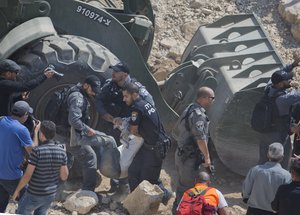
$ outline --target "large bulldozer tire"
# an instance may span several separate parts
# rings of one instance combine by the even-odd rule
[[[53,64],[58,72],[64,73],[64,77],[60,79],[52,78],[47,80],[30,92],[29,102],[34,110],[34,114],[36,118],[42,120],[46,118],[52,121],[51,116],[47,115],[46,111],[49,110],[49,101],[51,97],[55,92],[60,90],[69,85],[73,85],[84,80],[86,76],[93,74],[98,76],[103,84],[107,78],[111,78],[111,74],[108,69],[109,65],[114,64],[118,61],[117,57],[112,54],[109,50],[97,43],[91,40],[77,36],[66,35],[62,36],[50,36],[29,44],[25,47],[15,53],[11,58],[17,62],[22,67],[22,71],[20,73],[20,79],[26,81],[31,79],[38,73],[42,73],[49,64]],[[97,113],[94,107],[94,101],[90,100],[91,105],[90,110],[91,119],[89,123],[92,128],[97,128],[100,121]],[[71,172],[71,179],[81,175],[76,159]],[[65,143],[70,140],[67,135],[64,137],[60,137],[59,140]]]
[[[35,89],[31,91],[30,95],[29,102],[34,109],[34,115],[39,119],[44,119],[46,114],[45,109],[47,111],[49,100],[54,93],[69,85],[84,81],[85,77],[91,74],[97,75],[103,84],[107,78],[110,78],[111,74],[108,70],[109,65],[116,63],[118,60],[109,50],[97,43],[91,40],[77,36],[63,35],[65,36],[50,36],[28,45],[20,50],[12,56],[12,59],[22,66],[22,71],[19,77],[26,81],[36,76],[36,73],[42,73],[46,67],[50,64],[54,65],[56,71],[64,73],[64,77],[59,79],[53,78],[47,80]],[[90,125],[95,128],[98,123],[98,115],[95,110],[93,104],[90,110],[91,116]]]

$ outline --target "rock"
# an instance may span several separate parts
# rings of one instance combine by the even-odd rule
[[[191,22],[184,23],[181,27],[181,31],[183,35],[184,38],[188,40],[190,40],[195,33],[199,27],[199,22],[195,21]]]
[[[290,0],[280,0],[278,8],[279,12],[284,20],[290,24],[291,26],[291,32],[292,34],[295,39],[300,41],[300,1]]]
[[[168,71],[166,69],[162,68],[158,69],[154,74],[154,76],[157,81],[161,81],[165,79],[167,77]]]
[[[170,48],[173,46],[177,45],[177,42],[175,40],[167,38],[162,39],[160,42],[159,42],[161,46],[162,46],[169,49]]]
[[[109,204],[111,202],[111,198],[109,196],[105,195],[101,195],[102,199],[101,197],[101,203],[104,204]]]
[[[131,215],[151,215],[156,213],[158,209],[163,196],[163,192],[157,185],[153,185],[147,181],[144,180],[134,191],[127,196],[123,203],[124,208],[126,208]]]
[[[98,215],[111,215],[109,213],[105,212],[102,212],[98,213]]]
[[[190,7],[194,9],[198,9],[202,7],[203,6],[203,2],[202,4],[201,0],[195,0],[190,3]]]
[[[109,206],[111,211],[115,211],[118,207],[119,206],[117,202],[116,201],[112,201],[114,202],[111,202]]]
[[[228,214],[233,214],[231,215],[240,214],[246,214],[246,210],[241,207],[237,205],[233,205],[232,207],[229,207],[227,211],[228,211]]]
[[[184,51],[184,47],[178,46],[173,46],[170,50],[168,54],[167,53],[167,57],[168,57],[174,60],[179,57],[180,58]]]
[[[296,25],[292,25],[291,30],[291,32],[293,36],[296,40],[300,41],[300,24]]]
[[[77,211],[73,211],[72,214],[73,215],[78,215]]]
[[[105,212],[102,212],[98,213],[98,215],[111,215],[109,213]]]
[[[210,15],[213,11],[211,9],[203,8],[202,9],[202,13],[206,15]]]
[[[66,209],[72,212],[77,212],[81,214],[85,214],[89,212],[92,208],[98,204],[98,200],[99,201],[97,196],[94,192],[85,190],[82,190],[78,191],[68,197],[67,198],[63,205]]]

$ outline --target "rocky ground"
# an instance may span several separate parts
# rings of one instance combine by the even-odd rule
[[[155,39],[151,55],[148,62],[153,73],[158,81],[163,80],[166,76],[169,73],[179,65],[181,55],[194,33],[200,25],[211,23],[226,15],[242,13],[254,13],[260,18],[263,25],[271,40],[277,49],[279,54],[286,63],[291,61],[293,52],[299,48],[299,43],[292,36],[290,32],[290,27],[282,19],[278,11],[278,0],[194,0],[156,0],[152,2],[154,11],[156,15],[156,20]],[[240,191],[243,178],[231,172],[218,160],[216,155],[215,162],[217,172],[213,179],[213,185],[223,192],[230,207],[229,209],[232,215],[244,215],[246,206],[242,201]],[[164,163],[161,177],[166,186],[174,191],[176,175],[174,164],[174,153],[170,153]],[[119,204],[102,204],[93,209],[90,214],[122,214],[124,213]],[[62,208],[62,202],[56,202],[54,207],[51,209],[50,214],[72,214]],[[170,210],[173,200],[172,198],[167,206],[161,205],[157,214],[171,214]],[[101,185],[97,190],[99,193],[109,189],[108,179],[104,179]],[[14,211],[14,205],[11,203],[10,213]]]

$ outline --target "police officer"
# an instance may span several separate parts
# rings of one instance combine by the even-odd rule
[[[290,130],[292,133],[296,130],[299,129],[299,125],[291,126],[291,114],[290,112],[292,105],[300,101],[300,90],[289,90],[291,87],[291,81],[293,77],[293,69],[300,66],[300,56],[294,55],[294,62],[273,73],[270,81],[264,90],[269,93],[268,94],[269,97],[276,97],[275,101],[277,108],[279,117],[275,124],[274,129],[270,132],[261,134],[260,143],[260,155],[259,164],[262,164],[268,161],[267,154],[268,148],[271,143],[275,142],[279,142],[283,144],[284,148],[284,157],[282,163],[281,163],[283,168],[288,169],[289,162],[291,154],[291,149]]]
[[[44,71],[44,73],[40,73],[34,78],[28,81],[24,82],[18,81],[16,80],[17,76],[17,74],[21,71],[21,67],[16,63],[14,61],[7,59],[5,59],[0,61],[0,116],[7,115],[8,115],[10,107],[10,101],[14,102],[12,98],[11,100],[11,95],[14,93],[18,93],[32,90],[43,82],[48,78],[50,78],[54,75],[54,71]],[[17,100],[19,99],[14,99]]]
[[[87,190],[94,191],[96,185],[97,175],[97,159],[96,154],[94,150],[90,145],[86,144],[79,144],[74,137],[79,136],[92,136],[96,135],[96,131],[88,126],[89,116],[88,110],[90,105],[87,97],[94,97],[100,90],[101,83],[98,77],[94,75],[89,75],[82,84],[78,83],[78,84],[70,88],[67,99],[68,112],[68,120],[71,127],[71,136],[70,147],[67,147],[67,149],[79,162],[81,166],[83,175],[83,184],[82,189]]]
[[[118,145],[120,145],[119,138],[120,140],[120,132],[118,129],[114,129],[112,125],[117,125],[122,122],[120,122],[120,118],[126,117],[130,117],[130,109],[123,100],[122,89],[130,83],[135,83],[138,87],[140,96],[154,106],[154,102],[152,97],[143,85],[134,79],[130,77],[129,73],[130,73],[129,69],[126,63],[120,62],[115,65],[108,66],[112,71],[112,78],[108,80],[102,88],[100,94],[97,96],[96,101],[97,110],[105,121],[107,121],[103,123],[103,131],[109,135],[114,137]],[[111,188],[108,192],[113,192],[118,191],[123,192],[127,192],[127,179],[123,179],[119,180],[111,179]]]
[[[146,180],[153,184],[159,184],[159,177],[162,165],[162,160],[157,154],[155,150],[155,145],[158,140],[158,134],[161,129],[162,125],[160,122],[158,113],[154,106],[145,100],[140,97],[139,92],[139,88],[134,84],[128,84],[123,90],[123,99],[126,104],[131,108],[131,115],[129,123],[130,127],[129,128],[131,133],[135,135],[143,137],[144,141],[143,145],[136,155],[128,171],[128,176],[130,188],[131,192],[144,180]]]
[[[176,192],[176,198],[173,205],[173,213],[176,213],[176,209],[185,190],[194,185],[198,169],[203,167],[208,168],[212,167],[208,148],[208,140],[209,136],[208,131],[209,121],[207,116],[205,110],[210,107],[215,97],[214,92],[211,88],[205,87],[200,87],[197,93],[196,101],[188,106],[181,115],[175,127],[173,134],[174,138],[177,142],[178,147],[175,153],[175,164],[178,175],[178,180]]]

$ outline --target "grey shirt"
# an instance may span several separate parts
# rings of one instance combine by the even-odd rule
[[[79,92],[72,92],[68,97],[67,101],[68,109],[69,109],[68,112],[69,112],[68,117],[69,124],[75,129],[80,131],[87,132],[90,128],[89,126],[85,124],[82,120],[83,114],[84,109],[87,108],[87,104],[84,103],[86,102],[84,96]]]
[[[173,131],[173,136],[177,142],[180,149],[183,145],[188,144],[191,139],[195,142],[198,140],[203,140],[208,141],[209,134],[208,133],[209,122],[208,118],[205,113],[205,109],[202,107],[197,103],[193,103],[187,107],[181,115]],[[185,118],[187,117],[189,130],[188,128],[187,130],[186,122]],[[189,114],[187,115],[188,110]]]
[[[291,181],[291,176],[289,172],[282,168],[279,163],[271,162],[267,162],[262,165],[258,165],[252,168],[248,173],[243,184],[242,192],[243,198],[248,198],[248,207],[256,208],[268,211],[272,211],[271,204],[275,196],[277,190],[280,185],[290,183]]]

